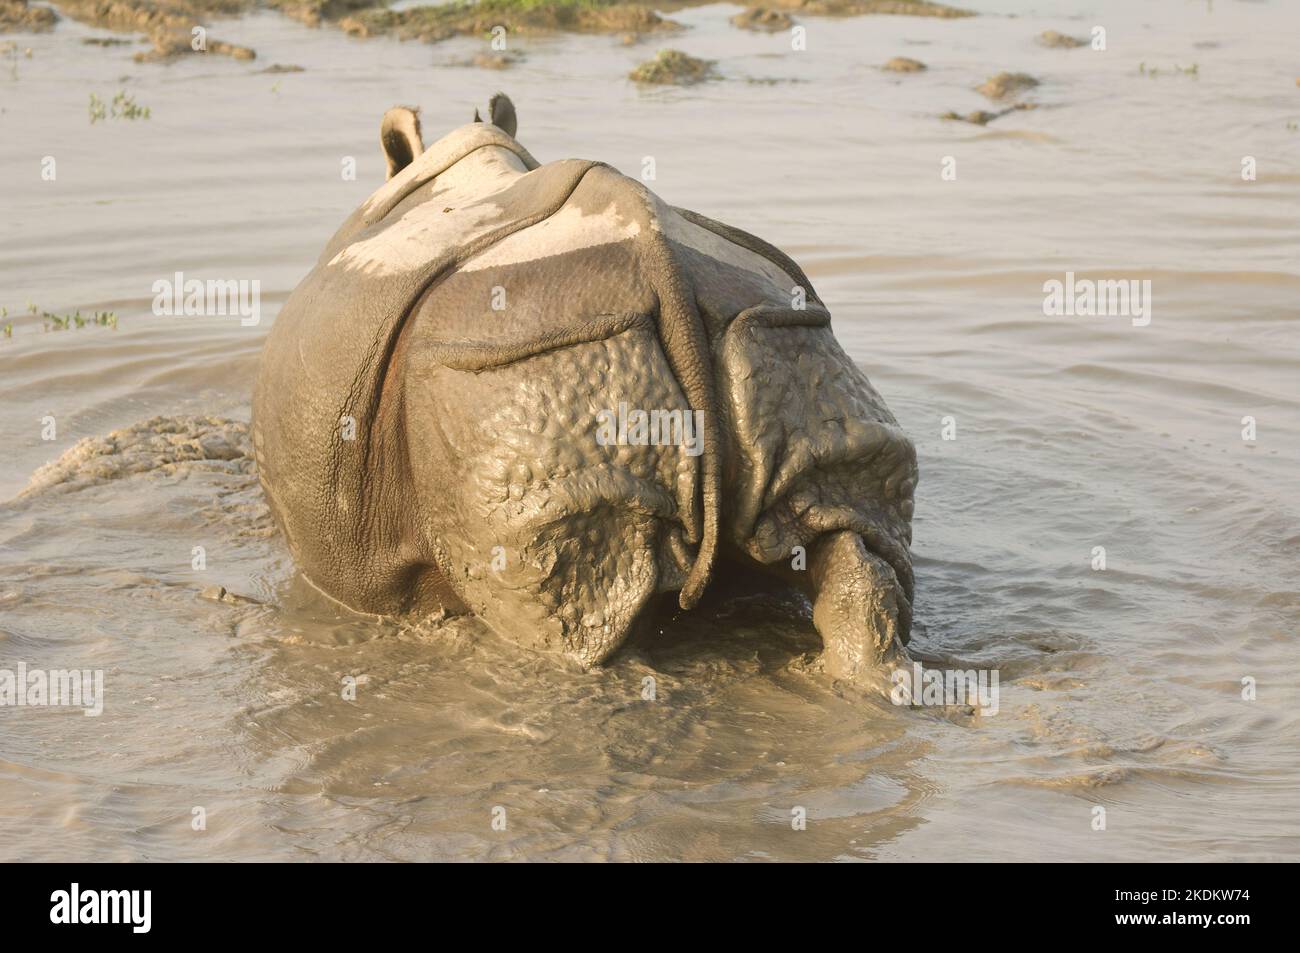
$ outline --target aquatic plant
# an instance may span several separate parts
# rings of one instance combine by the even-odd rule
[[[61,315],[46,311],[42,312],[43,326],[46,331],[57,331],[66,330],[71,327],[82,328],[88,325],[107,327],[115,330],[117,326],[117,317],[115,312],[108,311],[104,312],[96,311],[89,317],[85,317],[77,310],[71,314]]]
[[[90,93],[89,114],[91,124],[110,118],[119,118],[133,120],[151,118],[151,108],[137,104],[134,97],[120,89],[108,106],[94,93]]]
[[[1199,75],[1199,64],[1194,63],[1187,67],[1176,64],[1172,67],[1172,73],[1189,75],[1195,77]],[[1139,64],[1138,70],[1139,74],[1147,75],[1153,78],[1157,77],[1161,71],[1159,67],[1152,67],[1148,68],[1144,61]]]

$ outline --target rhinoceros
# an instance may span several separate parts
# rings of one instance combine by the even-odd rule
[[[396,106],[380,122],[389,179],[344,222],[279,314],[265,344],[254,400],[253,442],[262,485],[300,573],[327,596],[357,612],[396,618],[471,611],[496,633],[522,646],[562,653],[589,667],[606,662],[634,635],[656,595],[676,592],[682,609],[692,609],[723,562],[808,594],[826,673],[864,681],[906,652],[914,587],[910,547],[916,452],[877,392],[833,337],[828,310],[797,263],[762,239],[661,200],[642,183],[601,162],[571,159],[539,164],[516,139],[516,107],[498,93],[488,111],[424,149],[417,110]]]

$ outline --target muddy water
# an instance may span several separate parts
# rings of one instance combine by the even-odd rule
[[[829,685],[803,664],[817,644],[805,604],[778,593],[724,586],[694,614],[661,613],[653,638],[594,674],[512,651],[468,620],[406,628],[341,617],[298,584],[246,465],[222,458],[141,469],[110,453],[0,510],[0,666],[104,669],[105,713],[0,708],[0,857],[7,859],[1294,859],[1300,851],[1300,692],[1296,692],[1300,545],[1300,144],[1296,6],[1286,2],[998,2],[977,19],[808,19],[809,51],[730,27],[723,4],[673,14],[693,28],[673,45],[719,61],[725,81],[689,90],[638,91],[620,78],[655,50],[594,36],[522,43],[527,61],[505,74],[454,67],[480,46],[359,41],[264,14],[220,25],[220,38],[257,49],[255,64],[215,57],[152,67],[131,63],[132,48],[83,46],[94,31],[66,21],[50,34],[17,38],[33,56],[5,57],[0,82],[0,297],[15,333],[0,343],[0,497],[19,493],[36,469],[76,443],[160,414],[246,418],[257,351],[275,312],[342,218],[382,180],[377,119],[393,103],[421,103],[427,137],[459,124],[499,86],[518,102],[521,140],[540,160],[594,156],[635,175],[652,155],[663,197],[764,235],[802,261],[835,316],[836,331],[917,442],[923,471],[916,505],[917,653],[927,664],[999,670],[998,713],[902,708]],[[174,274],[261,281],[263,322],[152,316],[152,284]],[[1043,316],[1043,283],[1065,275],[1152,280],[1152,318]],[[1038,75],[1037,107],[981,127],[934,118],[988,107],[970,88],[1003,68]],[[44,333],[26,301],[53,312],[115,310],[119,326]],[[88,123],[86,100],[126,89],[152,118]],[[1048,50],[1032,41],[1045,28],[1086,37],[1094,23],[1107,27],[1107,52]],[[898,76],[874,68],[896,54],[928,62],[927,73]],[[216,584],[257,602],[229,604],[197,597]],[[339,698],[344,676],[358,677],[356,703]],[[300,64],[304,73],[259,74],[269,63]],[[1245,155],[1257,159],[1257,181],[1240,178]],[[56,158],[56,181],[41,181],[44,155]],[[1242,441],[1243,416],[1256,418],[1257,440]],[[340,176],[345,156],[357,158],[356,182]]]

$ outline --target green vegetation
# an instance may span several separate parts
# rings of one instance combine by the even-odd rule
[[[71,314],[61,315],[46,311],[42,312],[43,325],[46,331],[57,331],[66,330],[73,327],[80,329],[88,325],[108,327],[113,329],[117,328],[117,315],[113,312],[94,312],[92,316],[86,318],[78,310]]]
[[[1176,64],[1173,67],[1171,72],[1175,74],[1182,74],[1189,75],[1194,77],[1199,75],[1199,64],[1194,63],[1187,67]],[[1144,61],[1139,66],[1138,73],[1154,78],[1161,74],[1160,67],[1152,67],[1148,68]]]
[[[132,120],[150,118],[151,112],[150,108],[138,105],[135,101],[134,96],[128,94],[124,91],[118,91],[109,107],[94,93],[90,93],[89,114],[91,124],[110,118],[120,118]]]
[[[107,327],[111,329],[117,329],[118,317],[114,311],[96,311],[86,317],[79,310],[66,314],[59,314],[41,309],[35,304],[29,301],[26,306],[26,312],[31,315],[40,315],[45,332],[60,331],[91,326]],[[13,338],[13,323],[7,320],[0,328],[4,338],[9,339]],[[8,318],[9,314],[8,308],[0,306],[0,319]]]

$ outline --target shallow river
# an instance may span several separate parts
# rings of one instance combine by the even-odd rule
[[[95,31],[67,20],[0,58],[0,299],[15,330],[0,342],[0,499],[18,495],[35,471],[79,441],[162,414],[246,418],[259,347],[274,314],[346,214],[383,181],[378,117],[395,103],[421,104],[427,141],[462,123],[499,87],[516,99],[520,140],[538,159],[599,158],[635,176],[653,155],[660,196],[766,237],[802,262],[832,312],[839,340],[862,365],[918,445],[916,653],[927,665],[998,670],[998,712],[901,707],[833,685],[802,664],[818,644],[806,604],[777,592],[720,591],[694,613],[662,613],[653,638],[589,675],[510,648],[469,619],[404,628],[340,616],[298,583],[248,467],[238,460],[85,470],[0,507],[0,667],[103,669],[105,711],[0,708],[0,859],[1296,859],[1300,854],[1300,331],[1300,9],[1292,1],[971,0],[979,19],[807,18],[808,50],[730,26],[736,6],[712,5],[671,14],[693,28],[671,45],[718,61],[723,81],[684,90],[640,91],[622,77],[660,45],[584,35],[520,42],[526,61],[504,73],[455,66],[482,46],[358,40],[265,13],[214,25],[212,35],[257,49],[253,64],[220,57],[138,66],[130,48],[82,45]],[[263,321],[153,316],[151,285],[174,274],[260,280]],[[1151,280],[1151,319],[1044,315],[1044,282],[1066,277]],[[972,87],[999,70],[1026,71],[1044,81],[1026,97],[1040,105],[980,127],[936,118],[988,107]],[[88,122],[87,100],[124,90],[152,111],[149,120]],[[115,311],[119,325],[45,332],[26,304],[55,313]],[[1104,25],[1108,49],[1047,50],[1033,40],[1045,28],[1084,37]],[[905,76],[876,69],[896,54],[924,60],[930,70]],[[198,597],[213,584],[256,601],[231,605]],[[356,702],[339,697],[343,677],[358,677]],[[271,63],[302,65],[302,73],[260,74]]]

